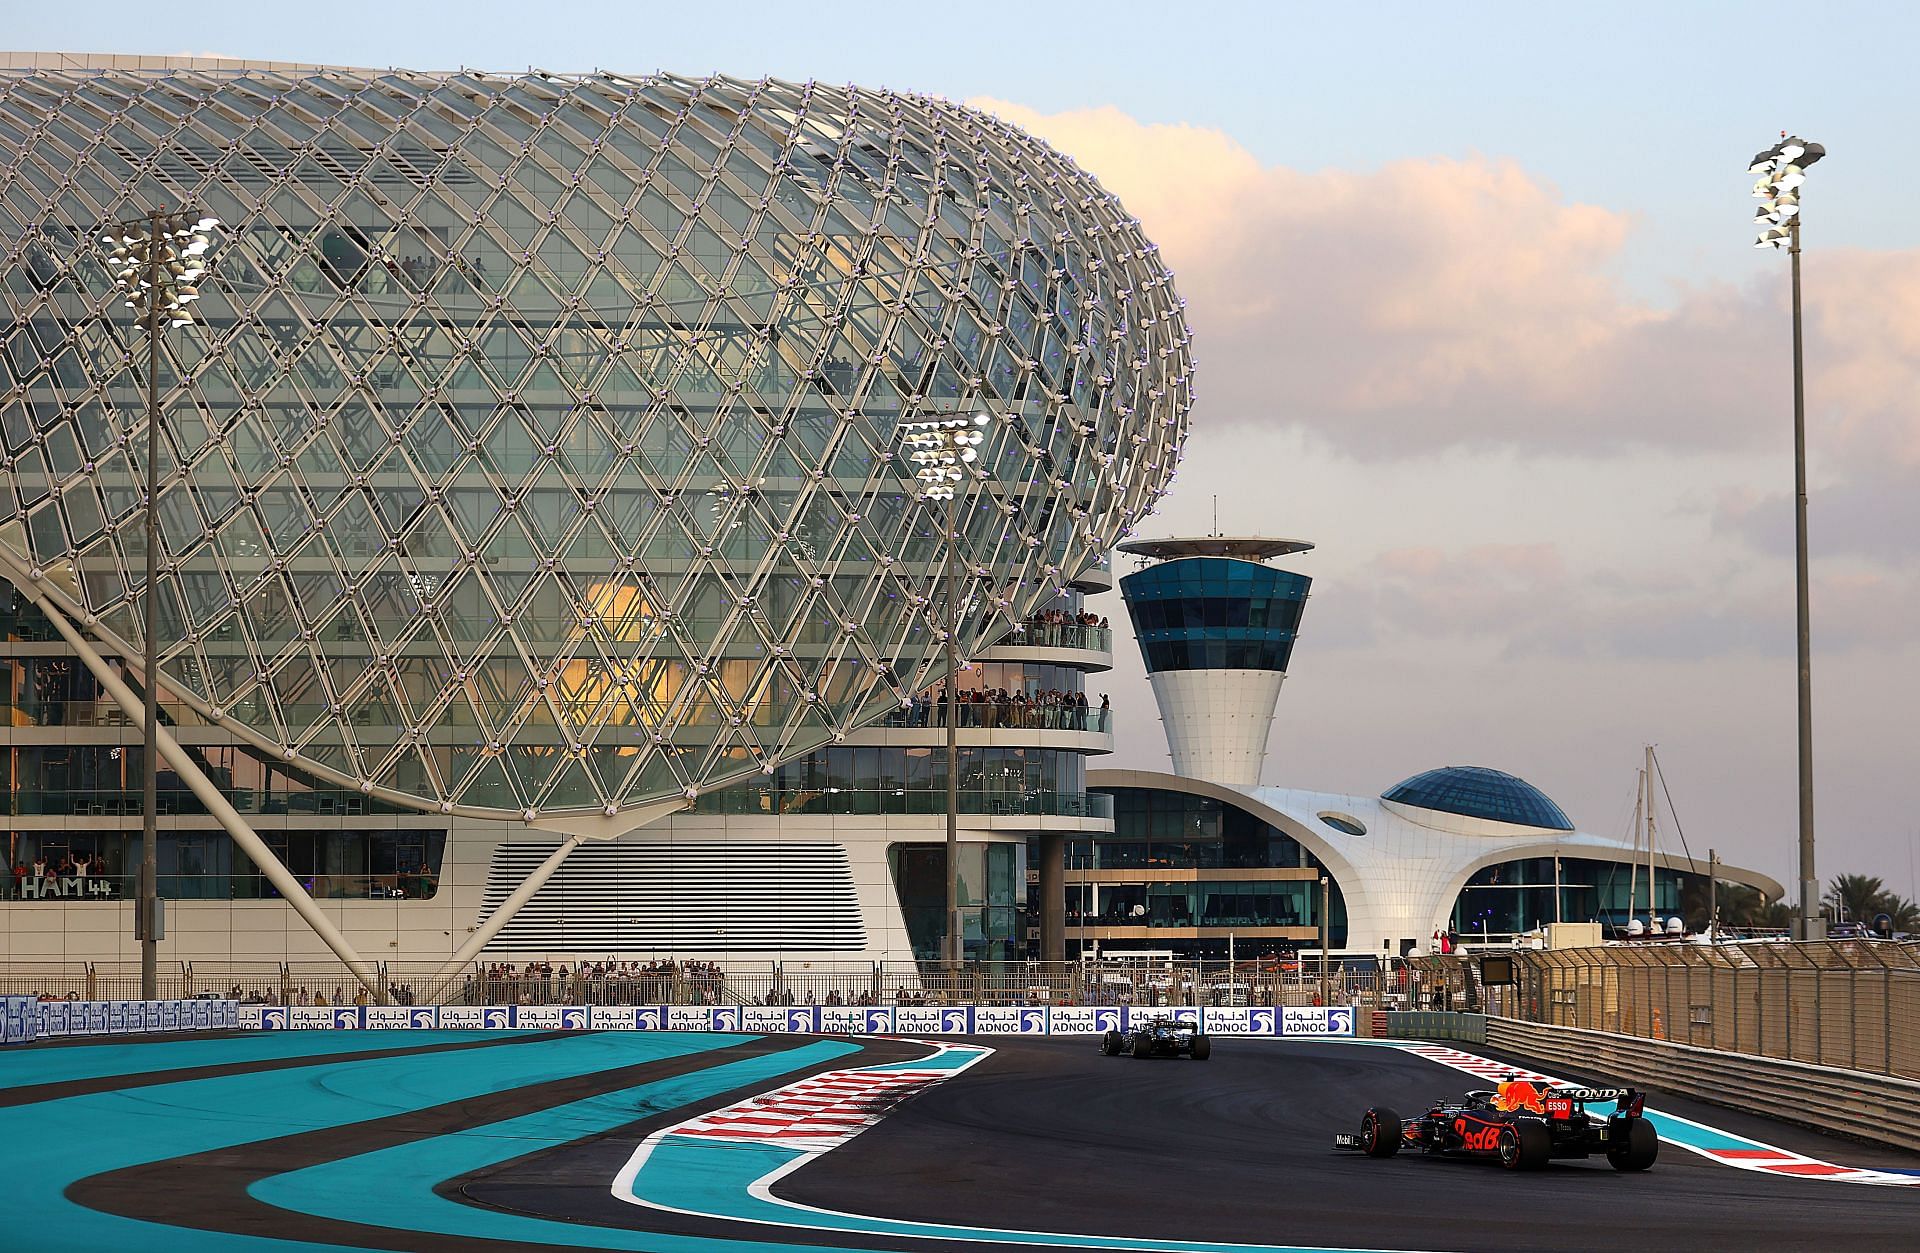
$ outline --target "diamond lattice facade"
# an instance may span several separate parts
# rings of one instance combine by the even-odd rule
[[[158,206],[187,207],[222,219],[197,325],[167,335],[160,367],[160,682],[180,709],[320,782],[405,808],[483,818],[615,817],[763,772],[873,722],[940,678],[944,507],[923,507],[896,428],[938,414],[988,415],[979,458],[958,490],[959,634],[967,654],[1003,637],[1093,567],[1166,488],[1191,403],[1190,336],[1166,266],[1119,203],[1058,152],[979,111],[910,94],[773,81],[238,68],[124,69],[80,63],[0,72],[0,573],[73,614],[117,656],[141,654],[143,336],[124,316],[97,241],[105,224]]]

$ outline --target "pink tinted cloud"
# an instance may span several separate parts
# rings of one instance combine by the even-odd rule
[[[1047,139],[1098,177],[1138,215],[1173,267],[1197,332],[1203,414],[1212,422],[1299,423],[1357,455],[1394,457],[1454,444],[1499,443],[1529,451],[1610,450],[1632,445],[1735,450],[1778,435],[1778,423],[1755,418],[1781,412],[1789,384],[1782,281],[1745,291],[1722,285],[1683,286],[1665,308],[1632,299],[1608,273],[1632,231],[1627,215],[1574,203],[1510,160],[1404,159],[1367,172],[1265,166],[1223,132],[1190,126],[1144,124],[1111,107],[1048,115],[996,100],[973,102]],[[1809,368],[1819,374],[1811,421],[1840,464],[1920,466],[1920,251],[1882,253],[1830,250],[1809,256]]]

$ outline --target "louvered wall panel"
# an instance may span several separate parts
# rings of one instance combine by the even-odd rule
[[[783,950],[862,950],[868,945],[847,850],[838,844],[761,842],[678,842],[671,844],[586,843],[574,851],[560,869],[491,944],[490,952],[603,954]],[[483,916],[491,914],[514,888],[558,846],[553,842],[510,842],[494,848],[483,898]]]

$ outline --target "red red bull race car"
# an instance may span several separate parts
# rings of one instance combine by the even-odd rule
[[[1365,1111],[1358,1135],[1336,1135],[1336,1148],[1389,1158],[1404,1149],[1416,1149],[1426,1154],[1492,1158],[1510,1170],[1535,1170],[1555,1159],[1585,1158],[1602,1153],[1617,1171],[1642,1171],[1655,1164],[1659,1137],[1644,1116],[1644,1095],[1634,1089],[1558,1086],[1509,1077],[1493,1091],[1470,1091],[1462,1103],[1437,1102],[1421,1116],[1403,1120],[1392,1110],[1378,1106]],[[1612,1105],[1606,1112],[1588,1109],[1588,1105]]]

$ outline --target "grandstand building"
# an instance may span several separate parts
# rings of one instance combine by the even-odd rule
[[[365,961],[537,956],[908,959],[938,950],[944,877],[944,642],[958,641],[961,689],[996,694],[961,706],[962,891],[969,957],[1022,956],[1029,841],[1061,865],[1064,840],[1108,831],[1110,801],[1086,790],[1086,759],[1111,747],[1108,713],[1085,690],[1112,647],[1079,598],[1109,585],[1105,555],[1167,488],[1187,429],[1191,338],[1166,265],[1119,203],[1057,151],[977,110],[904,93],[762,80],[343,69],[236,60],[0,53],[0,666],[9,825],[0,957],[78,959],[134,955],[130,892],[142,836],[140,695],[151,682],[163,708],[157,852],[169,911],[162,960],[339,956]],[[113,224],[165,207],[220,219],[195,321],[161,342],[156,673],[143,674],[146,337],[121,306],[100,240]],[[947,464],[911,460],[903,436],[954,419],[982,438]]]

